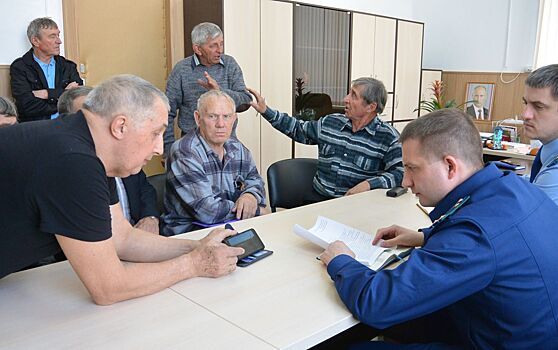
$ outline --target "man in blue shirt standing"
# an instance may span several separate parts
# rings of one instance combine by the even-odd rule
[[[410,123],[401,134],[405,172],[402,185],[412,190],[422,205],[436,207],[429,215],[434,224],[417,232],[396,225],[377,230],[374,242],[386,246],[423,246],[411,253],[409,260],[393,270],[374,271],[356,261],[352,252],[340,241],[332,243],[321,256],[342,300],[355,316],[365,324],[382,329],[423,317],[428,318],[427,330],[431,331],[431,342],[439,342],[443,337],[446,342],[462,347],[479,349],[498,348],[546,349],[555,348],[558,341],[558,240],[555,223],[558,207],[541,191],[512,173],[503,173],[492,164],[483,167],[480,135],[469,116],[457,109],[444,109],[429,114]],[[370,349],[378,345],[370,342]],[[396,348],[405,348],[399,343]]]
[[[13,62],[10,67],[12,94],[15,98],[20,122],[48,119],[53,119],[58,116],[57,107],[58,99],[66,89],[70,89],[84,84],[79,76],[75,63],[60,56],[60,46],[62,42],[60,38],[60,32],[56,23],[51,18],[37,18],[30,23],[27,30],[27,35],[32,47],[27,53]]]
[[[543,144],[536,157],[533,163],[531,174],[529,180],[546,193],[554,202],[558,204],[558,64],[552,64],[538,69],[531,73],[528,77],[525,83],[525,90],[523,101],[525,105],[523,114],[525,134],[530,138],[540,140]]]

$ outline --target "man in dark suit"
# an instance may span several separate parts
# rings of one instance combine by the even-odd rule
[[[12,95],[15,99],[20,122],[48,119],[53,119],[58,116],[57,107],[58,98],[66,90],[71,89],[84,84],[79,75],[75,63],[60,56],[60,46],[62,42],[59,36],[60,32],[56,23],[51,18],[37,18],[30,23],[27,30],[27,35],[32,47],[27,53],[13,62],[10,67]]]
[[[471,116],[479,120],[489,120],[490,118],[488,109],[484,106],[487,96],[487,90],[485,86],[481,85],[475,87],[473,93],[473,98],[474,102],[468,106],[466,112]]]
[[[117,188],[120,201],[125,216],[131,224],[140,229],[157,234],[159,234],[159,213],[157,205],[157,195],[155,190],[152,185],[148,182],[145,174],[142,169],[139,173],[122,179],[116,178],[117,182]],[[123,188],[120,187],[118,179],[123,182]],[[126,200],[128,208],[124,206]],[[127,199],[123,199],[124,194]],[[121,194],[122,189],[125,191]]]

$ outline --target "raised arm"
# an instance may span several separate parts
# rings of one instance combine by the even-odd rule
[[[228,87],[221,86],[221,90],[225,92],[234,100],[236,107],[236,112],[243,112],[249,108],[252,100],[251,95],[246,91],[246,87],[243,76],[243,73],[240,67],[234,58],[230,56],[227,56],[227,63],[229,67],[227,76],[228,80]]]
[[[255,102],[253,101],[250,103],[252,107],[264,117],[273,127],[292,139],[297,142],[312,145],[318,143],[318,138],[320,125],[320,121],[305,121],[299,120],[287,114],[272,109],[267,106],[264,98],[258,92],[250,88],[246,88],[255,98]]]

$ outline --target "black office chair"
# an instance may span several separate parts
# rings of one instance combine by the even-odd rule
[[[332,101],[330,95],[323,93],[310,93],[307,98],[304,104],[303,108],[309,108],[313,109],[316,113],[315,120],[317,120],[322,117],[329,114],[333,113]]]
[[[269,201],[272,212],[276,212],[276,208],[279,207],[288,209],[297,207],[310,203],[306,200],[312,197],[313,189],[312,182],[317,170],[318,163],[318,159],[302,158],[282,160],[274,163],[268,168],[267,176],[269,191]]]
[[[160,214],[164,213],[164,206],[163,201],[164,201],[166,181],[166,174],[157,174],[159,175],[154,175],[147,177],[148,182],[155,188],[157,195],[157,206],[160,213]]]

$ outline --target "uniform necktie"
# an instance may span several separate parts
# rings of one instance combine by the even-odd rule
[[[532,165],[531,169],[530,182],[532,183],[542,167],[541,156],[542,146],[537,153]]]

